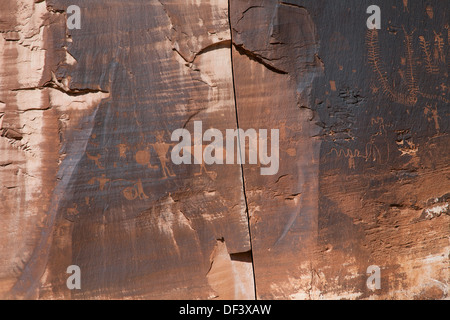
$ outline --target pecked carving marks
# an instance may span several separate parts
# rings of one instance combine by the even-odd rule
[[[379,35],[379,31],[375,29],[366,31],[366,42],[368,61],[371,66],[378,84],[381,88],[384,95],[392,101],[408,106],[413,106],[417,104],[419,97],[431,100],[448,103],[450,102],[445,91],[437,90],[430,92],[420,88],[419,83],[421,81],[419,68],[423,68],[426,74],[437,76],[444,75],[445,79],[448,79],[447,64],[447,51],[442,33],[433,32],[434,36],[433,55],[431,45],[424,35],[416,35],[420,32],[415,29],[409,32],[402,26],[404,41],[403,39],[405,57],[401,59],[401,63],[405,68],[399,71],[403,83],[401,88],[395,88],[393,80],[389,78],[380,50]],[[421,56],[415,52],[415,47],[419,47],[421,52]]]
[[[395,102],[407,105],[415,105],[417,101],[417,95],[418,89],[416,83],[414,74],[413,53],[411,42],[411,35],[405,34],[406,51],[408,56],[407,61],[408,65],[407,72],[407,80],[406,80],[409,91],[407,95],[394,89],[393,85],[386,75],[385,67],[382,61],[379,44],[378,31],[377,29],[367,30],[366,41],[367,39],[368,56],[368,60],[376,76],[377,81],[381,87],[384,94],[390,99]]]
[[[311,246],[317,233],[318,195],[318,157],[321,141],[312,137],[319,133],[319,127],[312,121],[313,115],[310,92],[314,80],[322,74],[323,64],[318,54],[319,42],[315,25],[309,12],[304,7],[271,1],[243,1],[235,0],[230,2],[230,17],[233,45],[232,51],[237,112],[240,127],[244,130],[255,127],[280,129],[280,138],[283,142],[280,146],[280,167],[278,176],[262,178],[247,166],[243,164],[244,181],[248,204],[257,297],[270,297],[273,282],[288,278],[287,271],[273,265],[272,261],[278,261],[282,264],[290,265],[289,261],[298,261],[300,253],[313,250]],[[291,277],[297,277],[296,268],[289,268]]]

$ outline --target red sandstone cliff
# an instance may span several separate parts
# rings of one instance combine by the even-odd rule
[[[382,1],[382,29],[369,31],[366,26],[368,1],[308,1],[236,0],[222,1],[136,0],[132,1],[0,0],[0,299],[94,299],[99,298],[178,299],[444,299],[448,297],[450,219],[449,215],[450,179],[449,96],[448,75],[450,39],[447,2]],[[229,129],[279,129],[279,167],[275,175],[261,175],[261,164],[175,165],[171,159],[171,132],[182,127],[193,133],[195,121],[201,121],[204,130],[214,128],[224,133]],[[81,290],[69,290],[66,285],[69,265],[80,266],[82,281]],[[382,287],[372,292],[366,285],[368,266],[380,266]],[[67,28],[68,5],[81,7],[81,29]]]

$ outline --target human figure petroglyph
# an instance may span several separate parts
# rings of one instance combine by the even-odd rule
[[[199,172],[195,173],[194,172],[194,176],[200,176],[204,172],[213,180],[215,180],[217,176],[217,173],[213,171],[208,171],[206,167],[206,163],[200,159],[197,158],[194,152],[193,153],[191,148],[191,154],[193,155],[195,162],[196,163],[200,163],[200,168]],[[202,157],[203,157],[205,150],[209,145],[202,144]],[[218,149],[220,150],[216,150],[216,152],[224,152],[224,149]]]
[[[170,157],[169,159],[168,154],[169,148],[173,145],[168,143],[164,142],[164,137],[165,133],[164,131],[160,131],[156,133],[156,135],[157,141],[154,143],[149,145],[153,146],[153,147],[157,154],[162,167],[161,168],[163,175],[164,179],[176,176],[167,165],[170,161]]]
[[[430,107],[432,106],[427,105],[424,110],[424,114],[428,116],[428,120],[429,122],[434,121],[435,128],[437,132],[438,134],[440,130],[440,128],[439,121],[440,117],[438,114],[437,106],[434,106],[434,108]]]

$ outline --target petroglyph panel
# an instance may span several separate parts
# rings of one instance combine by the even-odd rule
[[[167,0],[0,0],[0,299],[444,299],[448,299],[450,237],[449,45],[449,1],[378,0],[381,18],[380,29],[367,29],[367,8],[374,3],[367,0],[332,1],[324,0],[221,0],[191,1]],[[179,142],[171,136],[178,128],[192,136],[186,151],[191,163],[174,163],[172,152]],[[81,272],[81,289],[69,290],[67,268],[76,265]],[[245,144],[228,151],[227,130],[236,134],[251,133]],[[262,175],[268,153],[278,141],[275,174]],[[378,266],[381,276],[379,289],[367,287],[368,266]],[[73,29],[67,22],[69,5],[80,7],[81,24]],[[224,141],[216,150],[202,134],[211,128]],[[222,153],[223,163],[207,164],[204,154],[212,151]],[[200,137],[194,133],[201,122]]]

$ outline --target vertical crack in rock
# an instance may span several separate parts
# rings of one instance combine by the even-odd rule
[[[250,260],[252,267],[253,280],[254,290],[254,296],[256,300],[257,298],[256,278],[254,265],[253,252],[252,239],[250,218],[249,214],[247,198],[245,186],[245,178],[244,174],[243,161],[240,162],[242,178],[242,187],[245,203],[245,209],[247,217],[250,247]],[[236,117],[236,124],[238,131],[238,141],[241,141],[239,135],[239,117],[238,115],[236,90],[234,77],[235,77],[234,71],[233,60],[233,35],[231,23],[230,8],[230,0],[228,0],[228,19],[229,23],[231,44],[230,47],[231,65],[232,81],[234,100],[235,109]],[[238,155],[241,156],[240,144],[238,144],[239,148]]]
[[[278,296],[277,290],[278,286],[284,298],[310,283],[303,280],[301,284],[296,284],[293,278],[301,278],[304,273],[309,272],[309,263],[313,261],[318,232],[319,200],[319,165],[321,141],[313,137],[319,133],[320,127],[311,121],[314,116],[315,108],[312,101],[313,83],[323,75],[324,65],[319,55],[319,38],[312,15],[306,8],[267,0],[235,1],[231,4],[231,23],[232,27],[234,80],[238,107],[239,125],[244,131],[257,125],[261,128],[279,130],[279,150],[280,156],[279,167],[275,175],[263,177],[248,166],[244,165],[245,183],[249,214],[252,218],[253,267],[258,271],[258,299],[268,299]],[[248,11],[250,5],[260,6]],[[287,268],[281,265],[292,265]],[[245,17],[240,19],[244,11]],[[277,261],[277,265],[273,265],[273,261]]]

